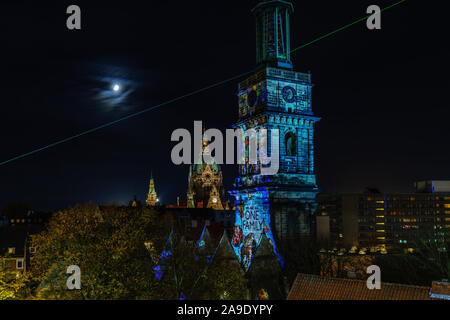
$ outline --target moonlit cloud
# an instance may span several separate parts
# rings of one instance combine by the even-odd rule
[[[138,80],[138,76],[134,70],[124,67],[96,64],[91,66],[92,68],[90,79],[92,80],[91,84],[93,85],[90,89],[90,99],[95,102],[99,109],[104,112],[129,112],[141,106],[143,102],[136,99],[133,95],[138,90],[144,86],[143,82]],[[91,76],[93,72],[96,76]],[[118,86],[117,90],[115,90],[115,86]]]

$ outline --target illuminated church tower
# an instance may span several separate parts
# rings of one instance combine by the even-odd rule
[[[203,160],[201,164],[194,164],[190,166],[187,197],[187,208],[210,208],[214,210],[224,210],[224,196],[225,192],[224,190],[222,173],[220,167],[217,163],[207,164]],[[202,154],[205,155],[209,153],[208,142],[203,140],[202,150]]]
[[[314,229],[314,214],[316,206],[315,198],[318,192],[314,163],[314,125],[321,119],[313,115],[311,92],[312,88],[311,75],[294,71],[290,56],[290,16],[293,12],[293,6],[290,2],[278,0],[266,0],[260,2],[253,10],[256,20],[256,55],[257,67],[254,74],[240,83],[238,88],[239,118],[234,127],[246,131],[250,129],[267,129],[269,134],[268,145],[269,152],[271,147],[270,130],[279,129],[279,151],[280,157],[278,173],[272,176],[261,175],[261,164],[253,165],[247,163],[239,166],[239,176],[236,180],[234,195],[237,208],[234,244],[235,251],[242,260],[243,265],[249,266],[262,238],[265,234],[276,251],[275,239],[309,237]]]
[[[150,184],[149,191],[147,198],[146,203],[148,206],[153,207],[157,206],[158,200],[157,193],[156,193],[154,181],[153,176],[152,176],[150,180]]]

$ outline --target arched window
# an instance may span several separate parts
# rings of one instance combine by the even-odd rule
[[[287,133],[285,137],[285,141],[286,155],[289,156],[297,156],[297,137],[294,133],[290,132],[288,133]]]

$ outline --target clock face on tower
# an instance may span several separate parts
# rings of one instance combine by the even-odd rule
[[[295,101],[297,93],[295,89],[289,86],[287,86],[282,89],[282,96],[283,98],[286,102],[291,103]]]

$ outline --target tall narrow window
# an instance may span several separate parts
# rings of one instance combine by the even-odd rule
[[[295,134],[291,132],[289,132],[285,137],[285,141],[286,155],[289,156],[297,156],[297,138]]]

